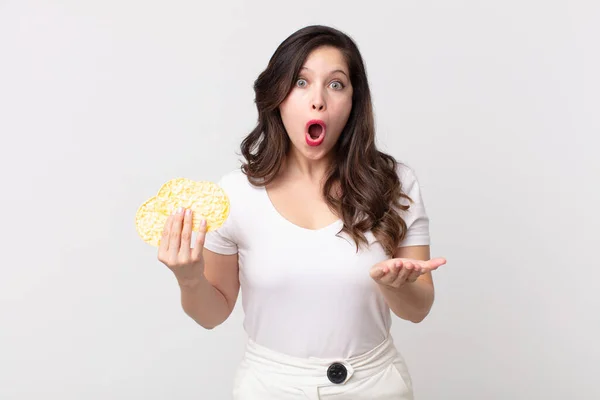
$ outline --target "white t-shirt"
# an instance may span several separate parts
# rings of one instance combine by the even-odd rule
[[[389,258],[370,231],[366,234],[370,244],[369,249],[361,247],[357,254],[355,243],[345,234],[336,235],[343,228],[341,219],[319,230],[312,230],[300,227],[285,219],[274,207],[264,188],[251,185],[241,170],[237,169],[221,177],[219,183],[230,198],[230,215],[222,227],[206,235],[205,248],[220,254],[238,254],[242,304],[245,315],[244,328],[250,338],[261,345],[286,354],[301,357],[350,357],[372,349],[385,339],[391,324],[391,313],[377,285],[369,275],[370,268],[376,263]],[[429,245],[429,221],[424,206],[418,182],[413,170],[400,163],[398,171],[404,190],[415,203],[402,215],[408,226],[407,236],[399,246]],[[402,204],[409,204],[404,198]]]

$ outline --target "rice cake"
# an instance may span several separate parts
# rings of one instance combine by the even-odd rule
[[[145,201],[137,210],[135,220],[137,233],[145,242],[153,246],[158,246],[167,218],[179,207],[188,208],[193,210],[192,231],[199,232],[201,219],[206,219],[207,225],[207,231],[215,230],[222,226],[229,215],[230,205],[229,198],[222,188],[210,181],[196,181],[185,178],[174,178],[163,184],[156,195]]]

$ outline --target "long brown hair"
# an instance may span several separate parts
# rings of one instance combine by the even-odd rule
[[[363,59],[355,43],[349,36],[331,27],[316,25],[298,30],[281,43],[272,56],[267,67],[258,77],[254,84],[255,101],[258,112],[258,124],[241,142],[241,152],[245,159],[241,168],[252,184],[265,186],[276,177],[290,147],[290,142],[283,124],[278,108],[293,87],[303,63],[312,50],[323,45],[335,47],[342,52],[348,65],[353,92],[352,109],[348,120],[333,150],[335,158],[326,174],[323,195],[329,207],[344,222],[342,231],[350,235],[357,245],[368,243],[364,233],[370,230],[389,256],[393,255],[398,244],[406,235],[406,224],[399,214],[397,209],[409,209],[398,201],[403,197],[412,201],[401,189],[401,184],[397,172],[397,161],[391,156],[376,149],[373,111],[370,91]]]

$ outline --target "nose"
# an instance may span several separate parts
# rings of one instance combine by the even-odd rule
[[[324,102],[322,102],[314,101],[312,104],[312,109],[318,111],[323,111],[325,110],[325,106]]]
[[[325,99],[323,95],[320,91],[316,91],[316,94],[315,92],[313,98],[311,101],[311,106],[312,110],[319,111],[325,111],[326,109],[326,104]]]

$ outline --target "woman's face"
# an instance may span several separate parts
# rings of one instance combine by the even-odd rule
[[[346,124],[352,108],[352,97],[353,89],[350,82],[348,67],[342,53],[334,47],[327,46],[317,48],[310,53],[306,60],[292,89],[280,106],[280,113],[286,130],[293,145],[292,150],[309,159],[316,160],[320,159],[327,155],[334,146]]]

